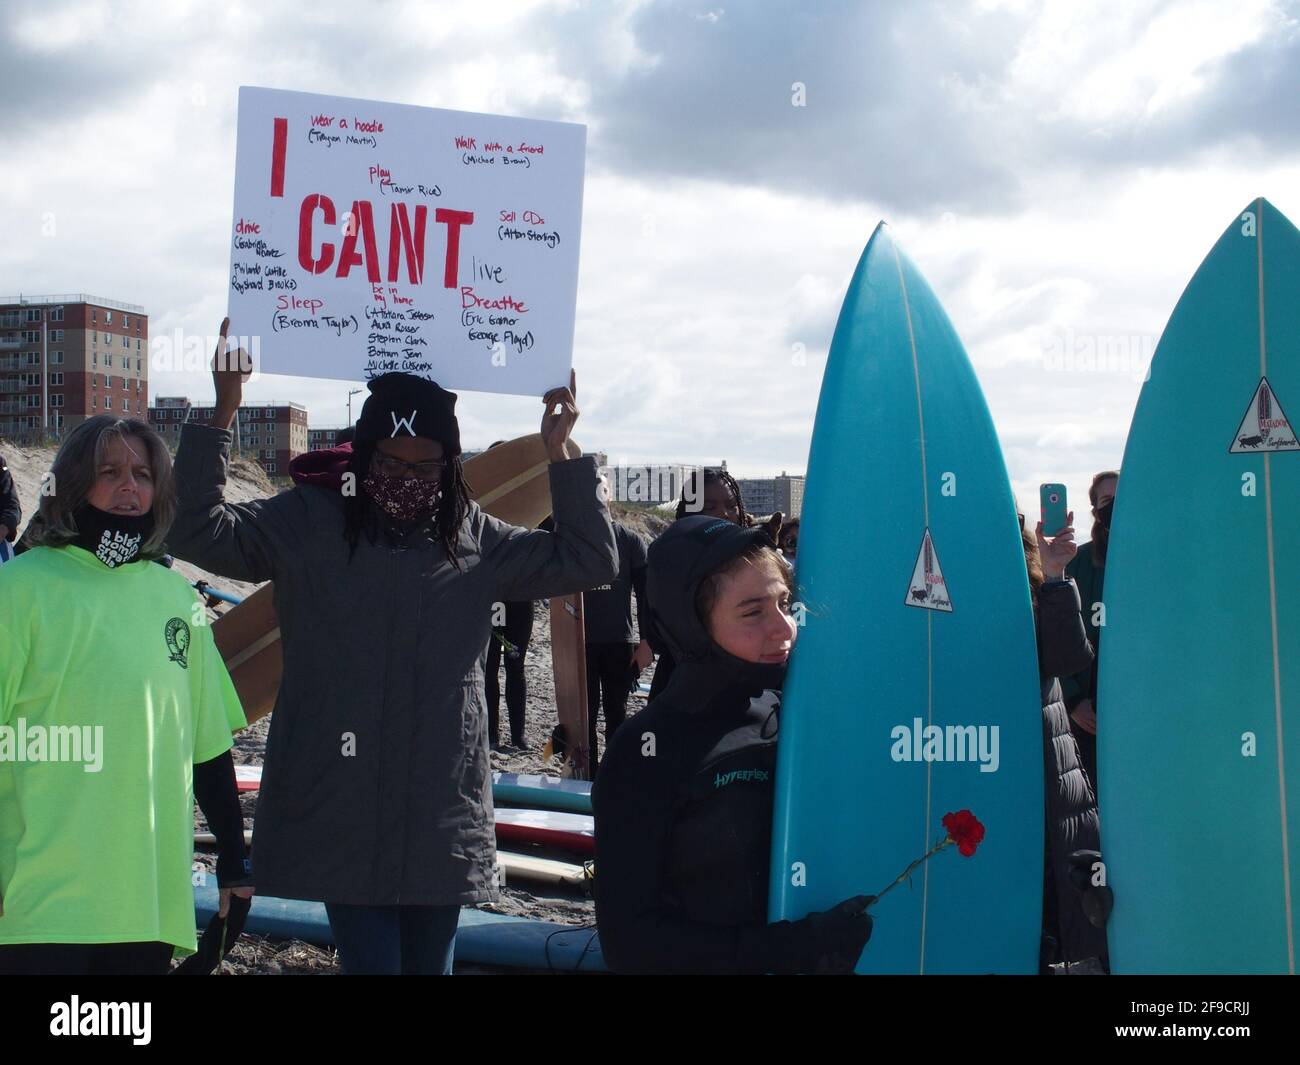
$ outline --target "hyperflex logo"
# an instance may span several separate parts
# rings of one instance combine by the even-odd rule
[[[1000,761],[999,725],[934,725],[924,726],[921,718],[915,717],[911,725],[897,725],[891,731],[891,758],[896,762],[978,762],[982,773],[997,771]]]

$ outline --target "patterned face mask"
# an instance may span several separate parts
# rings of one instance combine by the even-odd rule
[[[371,473],[362,480],[362,487],[373,500],[395,521],[408,523],[423,519],[432,514],[440,501],[441,487],[439,482],[416,478],[388,477]]]
[[[145,540],[154,532],[154,519],[152,511],[141,515],[114,514],[100,510],[84,501],[72,514],[79,533],[73,543],[95,555],[105,566],[112,568],[135,561]]]

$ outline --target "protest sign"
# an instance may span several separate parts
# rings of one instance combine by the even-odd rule
[[[428,377],[445,387],[533,396],[568,383],[573,341],[585,149],[585,126],[241,86],[239,103],[229,302],[230,335],[257,344],[257,369],[276,374],[355,380],[400,370]]]

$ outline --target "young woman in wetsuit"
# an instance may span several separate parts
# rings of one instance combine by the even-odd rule
[[[869,896],[860,896],[795,922],[766,923],[775,760],[781,688],[797,629],[789,612],[793,585],[765,530],[695,515],[676,522],[649,550],[647,589],[650,611],[679,663],[667,691],[615,734],[592,789],[596,828],[597,918],[605,960],[619,972],[782,973],[851,971],[870,936]]]

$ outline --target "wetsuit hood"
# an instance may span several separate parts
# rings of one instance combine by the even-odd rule
[[[647,597],[655,626],[678,664],[669,688],[682,684],[692,686],[692,703],[701,695],[707,700],[708,690],[737,683],[750,690],[781,689],[784,679],[786,664],[749,663],[727,652],[714,641],[695,611],[695,598],[702,581],[755,544],[776,548],[765,529],[754,527],[747,528],[723,519],[697,515],[679,519],[651,545],[648,552]]]

